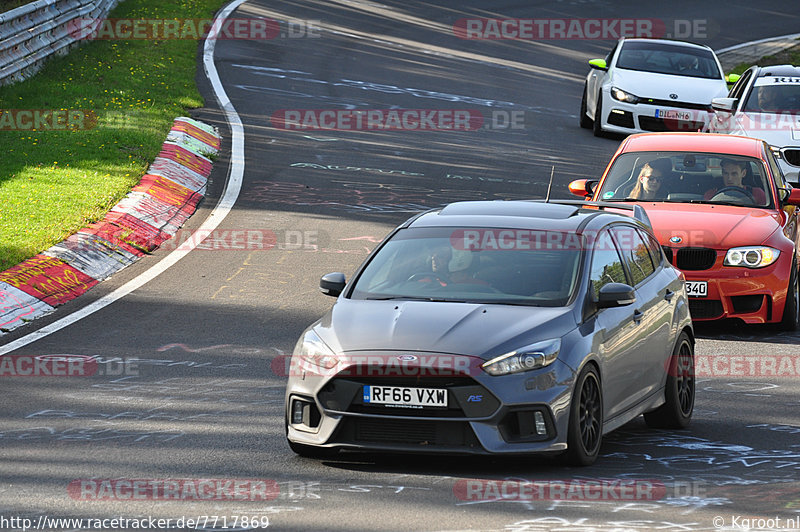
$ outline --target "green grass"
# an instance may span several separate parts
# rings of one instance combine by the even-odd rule
[[[51,59],[37,75],[25,81],[0,88],[0,109],[65,109],[90,110],[97,114],[95,127],[82,130],[0,131],[0,271],[14,265],[60,241],[87,224],[98,220],[136,184],[160,149],[174,118],[204,104],[195,84],[198,40],[99,40],[83,44],[66,56]],[[174,2],[159,0],[125,0],[110,14],[110,18],[180,19],[210,17],[224,0],[181,0]]]
[[[0,13],[2,13],[29,3],[31,3],[36,0],[0,0]]]
[[[762,66],[776,65],[785,64],[800,65],[800,44],[777,54],[763,57],[754,63],[755,65]],[[753,65],[752,63],[740,63],[729,73],[741,74]]]

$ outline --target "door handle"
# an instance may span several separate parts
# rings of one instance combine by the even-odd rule
[[[667,289],[664,297],[666,301],[671,302],[672,298],[673,298],[675,293],[672,291],[668,289]]]
[[[643,317],[643,314],[639,309],[635,310],[633,315],[633,319],[636,324],[640,323]]]

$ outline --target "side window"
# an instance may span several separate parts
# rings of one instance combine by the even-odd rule
[[[607,67],[608,66],[609,68],[611,66],[611,62],[616,51],[619,45],[619,41],[611,50],[607,55],[605,59]]]
[[[745,88],[748,84],[750,79],[752,76],[752,70],[747,70],[742,76],[734,85],[729,93],[729,97],[734,98],[741,98],[743,94]]]
[[[612,283],[627,283],[626,275],[622,264],[622,260],[608,231],[603,231],[598,237],[596,241],[592,260],[590,276],[595,300],[597,300],[600,289],[607,284]]]
[[[652,261],[657,269],[662,263],[663,259],[663,252],[661,246],[658,242],[653,236],[648,233],[644,231],[640,231],[643,237],[651,256]]]
[[[647,247],[640,234],[634,227],[625,225],[617,226],[612,229],[614,237],[619,247],[622,258],[627,266],[632,278],[632,284],[636,286],[654,273],[655,269]]]
[[[764,144],[765,155],[770,167],[771,173],[773,174],[775,183],[778,188],[793,188],[787,182],[769,146]]]

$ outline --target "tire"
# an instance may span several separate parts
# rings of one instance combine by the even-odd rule
[[[652,428],[679,429],[685,428],[690,424],[695,398],[695,380],[694,347],[686,332],[682,332],[670,358],[665,393],[666,402],[655,410],[644,414],[644,418],[647,425]]]
[[[568,447],[565,457],[566,464],[576,466],[588,466],[595,462],[598,456],[602,441],[603,414],[602,397],[602,390],[598,373],[594,366],[590,364],[584,367],[577,378],[571,402],[568,435],[567,439]]]
[[[797,263],[793,261],[792,268],[782,320],[779,326],[782,331],[796,331],[800,326],[800,293],[797,292],[799,288]]]
[[[585,85],[584,89],[581,103],[580,108],[580,127],[586,129],[592,129],[593,125],[593,120],[587,116],[587,110],[586,95],[588,87]]]
[[[602,129],[602,91],[600,91],[596,105],[593,123],[593,132],[594,136],[599,137],[603,137],[606,135]]]

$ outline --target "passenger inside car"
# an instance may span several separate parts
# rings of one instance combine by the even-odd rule
[[[635,199],[665,199],[667,196],[669,185],[664,182],[672,177],[672,162],[667,158],[659,158],[645,164],[640,171],[639,175],[635,184],[628,197]]]

